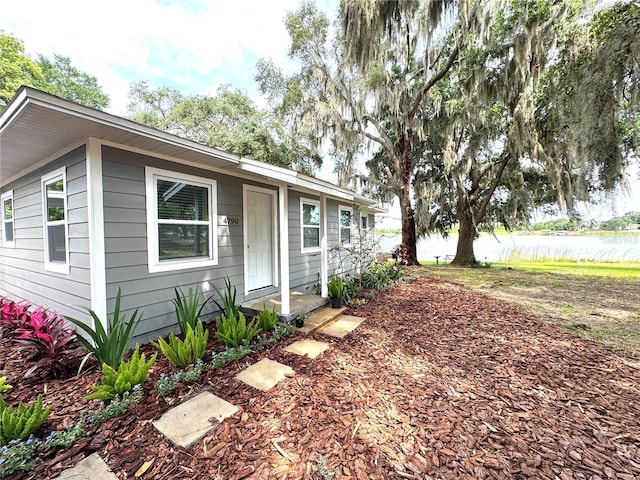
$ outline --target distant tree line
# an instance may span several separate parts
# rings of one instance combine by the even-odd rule
[[[532,231],[575,231],[588,230],[615,231],[626,230],[630,229],[638,230],[638,225],[640,225],[640,212],[628,212],[623,215],[615,217],[599,222],[592,220],[585,222],[581,220],[564,218],[545,221],[536,223],[530,227]]]

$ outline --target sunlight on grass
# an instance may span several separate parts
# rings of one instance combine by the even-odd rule
[[[514,262],[502,262],[491,265],[496,268],[512,268],[522,272],[537,273],[544,273],[585,276],[611,277],[615,278],[634,279],[640,280],[640,262],[601,262],[569,261],[546,261],[542,262],[530,261],[516,261]]]

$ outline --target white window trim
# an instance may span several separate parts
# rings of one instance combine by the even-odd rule
[[[300,197],[300,217],[301,253],[316,253],[321,251],[321,235],[320,237],[321,229],[322,217],[323,213],[321,208],[321,204],[319,200],[312,199]],[[303,204],[317,206],[320,212],[320,222],[318,226],[317,226],[319,234],[319,245],[316,247],[304,247],[304,230],[305,226],[303,222],[304,221],[303,210]],[[307,225],[306,228],[316,228],[316,225]]]
[[[13,248],[15,245],[15,209],[13,195],[13,189],[1,195],[0,198],[0,204],[2,208],[1,221],[2,219],[2,243],[3,247],[9,248]],[[10,200],[12,207],[12,219],[5,219],[5,210],[4,205],[7,200]],[[11,223],[12,227],[13,241],[6,241],[6,224]]]
[[[217,205],[217,184],[216,180],[150,167],[145,167],[145,182],[146,196],[148,269],[149,273],[164,272],[170,271],[214,266],[218,264]],[[210,228],[209,241],[209,248],[210,256],[206,259],[199,258],[195,259],[159,260],[158,249],[158,225],[156,200],[157,196],[157,178],[173,181],[182,181],[209,189],[209,203],[208,207],[209,215],[208,223]],[[207,224],[205,220],[198,224]],[[181,224],[185,221],[175,221]],[[170,220],[163,223],[172,223]]]
[[[68,217],[66,167],[62,167],[41,177],[42,203],[43,220],[44,262],[44,270],[66,274],[70,273],[69,257],[70,259],[69,244]],[[63,184],[63,199],[64,221],[47,222],[48,215],[47,208],[47,185],[51,183],[61,177]],[[65,262],[52,262],[49,257],[49,245],[48,226],[64,225],[65,233]]]
[[[354,216],[352,207],[343,205],[339,205],[338,212],[338,240],[340,245],[345,246],[349,246],[353,245],[353,220]],[[342,211],[348,211],[350,214],[350,223],[348,227],[343,226],[341,222],[341,215]],[[341,240],[341,230],[348,228],[350,232],[349,239],[350,239],[348,243],[346,242],[343,243]]]

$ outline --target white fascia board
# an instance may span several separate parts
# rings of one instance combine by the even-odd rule
[[[27,94],[25,90],[21,90],[13,99],[5,109],[0,116],[0,136],[4,130],[9,127],[14,120],[18,117],[20,112],[24,109],[27,104]]]
[[[28,94],[27,102],[88,120],[97,122],[103,125],[113,127],[130,133],[160,140],[166,143],[208,155],[214,156],[235,166],[239,163],[239,157],[235,155],[194,142],[160,130],[92,108],[75,104],[43,92],[23,86],[24,90],[20,95]]]

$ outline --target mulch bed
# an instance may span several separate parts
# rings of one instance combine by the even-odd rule
[[[239,412],[215,427],[189,451],[174,446],[149,423],[171,407],[151,386],[162,372],[169,374],[175,371],[160,356],[151,376],[143,402],[124,416],[110,420],[66,451],[51,450],[34,471],[11,478],[51,478],[96,450],[120,478],[187,479],[321,479],[413,478],[418,479],[534,478],[539,479],[640,479],[640,371],[625,364],[609,350],[549,326],[518,308],[455,285],[421,277],[382,294],[352,313],[369,318],[355,332],[340,340],[313,333],[312,338],[329,343],[333,347],[315,360],[283,352],[282,348],[300,337],[290,337],[271,349],[255,353],[219,371],[209,372],[199,384],[186,384],[173,395],[174,403],[206,389],[241,408]],[[96,367],[83,376],[32,384],[11,380],[15,387],[4,396],[10,401],[30,399],[41,392],[55,414],[43,431],[74,421],[81,409],[92,407],[81,399],[99,376]],[[268,392],[260,392],[234,379],[240,369],[265,357],[290,365],[297,373]],[[19,353],[2,339],[0,343],[1,358],[8,375],[25,369]]]

